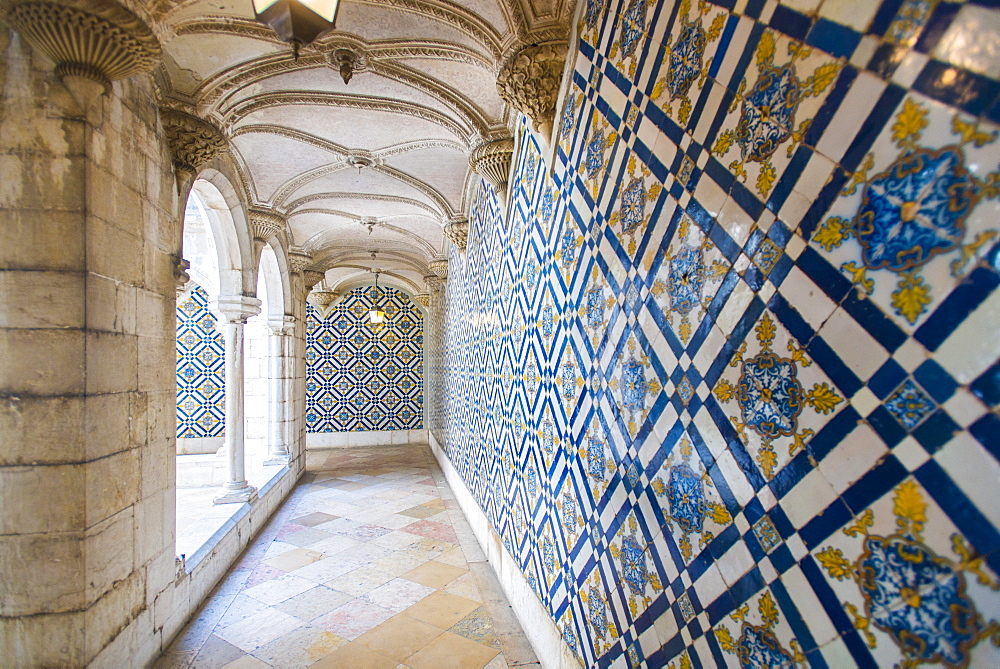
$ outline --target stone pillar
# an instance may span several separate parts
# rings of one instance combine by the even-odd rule
[[[213,500],[215,504],[252,502],[257,496],[256,489],[247,483],[245,472],[244,431],[244,327],[247,319],[260,313],[260,300],[243,296],[221,297],[216,308],[222,315],[225,351],[225,445],[223,449],[227,459],[227,480],[219,494]]]
[[[270,390],[269,413],[268,459],[264,465],[288,465],[290,458],[290,452],[287,425],[289,408],[291,404],[291,384],[288,378],[289,360],[292,355],[292,345],[295,323],[295,318],[287,315],[278,319],[269,319],[268,323],[271,333],[269,344],[269,374]]]
[[[0,5],[2,67],[0,71],[0,154],[6,186],[0,196],[0,493],[3,515],[0,531],[0,655],[5,666],[125,666],[148,664],[184,621],[173,615],[173,602],[188,596],[176,582],[174,474],[175,470],[175,280],[180,272],[173,242],[181,234],[170,158],[158,126],[153,80],[142,73],[155,65],[160,47],[144,20],[112,1],[81,2],[5,2]]]

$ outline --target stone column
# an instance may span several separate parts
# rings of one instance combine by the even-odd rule
[[[215,504],[252,502],[257,496],[256,489],[248,484],[245,474],[244,430],[244,327],[247,319],[260,313],[260,300],[243,296],[220,297],[217,308],[222,315],[225,350],[225,443],[224,450],[227,460],[227,480],[219,494],[213,500]]]
[[[292,356],[291,344],[295,323],[294,316],[287,316],[277,319],[269,319],[268,325],[271,330],[269,345],[269,380],[270,384],[269,415],[268,459],[264,465],[288,465],[290,458],[287,424],[289,408],[291,404],[288,360]]]
[[[299,247],[291,247],[288,253],[289,266],[291,273],[292,294],[296,297],[293,303],[294,327],[290,335],[285,338],[289,356],[286,360],[286,371],[288,379],[286,386],[286,444],[289,450],[290,462],[288,466],[298,472],[304,470],[305,460],[302,456],[305,446],[305,342],[306,298],[311,287],[323,279],[323,272],[311,272],[305,268],[312,266],[312,257]]]

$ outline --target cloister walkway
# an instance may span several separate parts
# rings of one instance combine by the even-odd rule
[[[307,453],[307,474],[155,666],[212,668],[293,667],[398,668],[500,668],[538,663],[433,457],[424,445],[316,451]]]

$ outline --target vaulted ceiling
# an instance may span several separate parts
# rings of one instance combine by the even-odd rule
[[[565,38],[573,0],[360,0],[342,0],[335,29],[321,36],[295,60],[291,47],[254,19],[252,0],[161,0],[150,3],[165,29],[163,63],[156,75],[164,104],[209,120],[225,133],[253,205],[274,209],[287,216],[291,245],[303,248],[326,273],[330,288],[357,283],[372,266],[370,251],[378,251],[378,264],[402,287],[422,293],[429,263],[448,254],[442,226],[462,214],[475,179],[468,162],[470,151],[484,141],[507,135],[511,112],[496,90],[496,74],[505,55],[529,42]],[[355,54],[354,74],[348,85],[342,80],[334,52],[346,48]]]

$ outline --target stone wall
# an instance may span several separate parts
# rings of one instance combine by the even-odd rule
[[[128,639],[127,650],[148,658],[158,649],[162,632],[180,625],[173,601],[175,576],[173,487],[175,444],[174,255],[179,247],[180,224],[170,160],[162,142],[150,78],[137,78],[119,83],[86,113],[51,74],[51,64],[25,46],[18,36],[0,31],[1,151],[3,185],[0,189],[0,325],[0,435],[0,492],[3,510],[0,543],[0,654],[15,665],[79,666],[91,661],[132,622],[146,633]]]
[[[1000,140],[996,51],[983,48],[1000,15],[980,4],[905,2],[667,2],[590,0],[582,6],[570,88],[555,135],[555,155],[522,123],[508,203],[483,184],[471,210],[467,254],[451,253],[446,298],[434,304],[429,349],[430,430],[469,491],[492,534],[485,547],[522,580],[511,596],[521,612],[517,592],[532,592],[567,649],[587,666],[905,666],[932,662],[995,666],[1000,546],[997,337]],[[545,627],[528,614],[526,631],[551,650]]]

